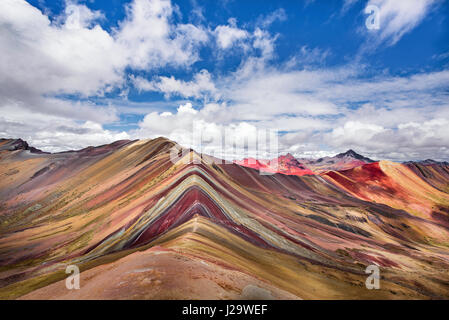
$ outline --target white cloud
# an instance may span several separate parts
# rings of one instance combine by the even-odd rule
[[[187,103],[184,105],[180,105],[177,110],[180,115],[190,114],[194,115],[198,113],[198,111],[194,109],[191,103]]]
[[[353,5],[359,1],[360,0],[344,0],[343,6],[342,8],[342,12],[343,14],[349,10]]]
[[[192,65],[198,58],[197,47],[208,39],[207,33],[201,29],[189,24],[172,24],[170,21],[173,10],[169,0],[135,0],[127,6],[127,16],[113,32],[108,32],[94,22],[103,16],[100,12],[92,11],[85,6],[69,2],[63,15],[53,23],[40,11],[26,2],[19,0],[5,0],[0,2],[0,51],[2,58],[0,62],[0,102],[20,104],[31,110],[50,113],[58,112],[62,115],[71,117],[64,109],[70,109],[70,103],[59,99],[60,108],[49,108],[47,104],[53,104],[57,98],[48,99],[53,95],[66,94],[79,94],[83,96],[100,95],[124,84],[124,71],[126,67],[147,70],[168,65],[183,66]]]
[[[267,59],[271,58],[274,52],[274,43],[277,37],[278,36],[272,37],[271,34],[266,31],[259,28],[256,28],[256,29],[253,34],[254,38],[253,45],[253,47],[260,50],[261,52],[261,57],[265,59]]]
[[[348,121],[342,127],[338,127],[325,137],[327,142],[335,147],[353,148],[362,151],[368,155],[374,155],[379,158],[392,158],[398,160],[423,159],[429,158],[446,159],[449,157],[449,119],[443,118],[435,118],[430,120],[422,122],[403,122],[392,128],[385,127],[368,123]]]
[[[380,23],[380,29],[374,32],[370,32],[375,36],[374,44],[385,43],[388,45],[393,45],[399,41],[405,34],[409,32],[421,23],[433,6],[439,0],[409,0],[405,1],[391,0],[369,0],[367,5],[373,5],[379,7]]]
[[[265,29],[271,23],[278,19],[282,19],[284,10],[278,10],[262,20],[260,18],[253,31],[245,30],[238,27],[235,17],[228,20],[228,25],[218,25],[212,33],[216,40],[217,48],[222,49],[217,52],[218,59],[222,59],[224,54],[234,53],[238,51],[230,49],[238,49],[242,64],[249,66],[250,64],[262,66],[274,57],[274,51],[275,43],[278,37],[278,34],[273,35]]]
[[[449,118],[449,107],[446,90],[449,79],[449,71],[423,73],[400,77],[381,75],[375,78],[364,79],[359,77],[365,73],[362,66],[345,66],[341,68],[297,71],[293,70],[281,70],[267,67],[246,73],[237,72],[229,77],[217,79],[215,85],[226,104],[208,104],[197,112],[193,119],[226,127],[237,124],[246,123],[257,128],[269,128],[292,132],[281,139],[283,151],[294,151],[298,154],[318,154],[344,151],[351,147],[375,158],[399,159],[399,160],[420,158],[424,155],[438,159],[447,159],[448,153],[444,147],[449,141],[445,137],[444,124]],[[414,128],[415,123],[426,124],[421,128]],[[177,128],[181,125],[173,121],[171,128]],[[168,122],[164,128],[169,135]],[[183,128],[187,131],[192,126]]]
[[[65,9],[65,21],[63,22],[66,28],[71,29],[78,29],[91,27],[93,23],[97,20],[104,19],[104,15],[99,11],[93,11],[88,8],[84,5],[77,4],[68,2]]]
[[[188,145],[194,123],[209,137],[208,152],[212,152],[224,130],[237,139],[253,139],[259,127],[290,131],[281,137],[281,145],[284,151],[318,155],[353,147],[375,158],[390,158],[394,159],[432,157],[439,159],[448,158],[449,110],[447,91],[449,71],[430,72],[398,77],[386,74],[365,78],[365,67],[357,64],[331,68],[322,68],[331,51],[303,46],[295,57],[279,67],[268,66],[276,59],[275,45],[278,36],[264,29],[277,20],[286,19],[285,12],[280,9],[258,21],[252,31],[238,27],[235,19],[213,29],[176,22],[176,7],[168,0],[133,0],[126,7],[125,18],[111,31],[107,31],[99,24],[104,18],[103,14],[75,2],[68,2],[64,13],[52,21],[38,9],[21,0],[1,0],[0,8],[0,135],[25,138],[38,147],[60,149],[73,149],[130,137],[150,138],[162,135]],[[379,5],[381,17],[381,29],[369,36],[373,45],[386,44],[391,46],[420,23],[438,0],[369,0],[368,4]],[[206,70],[195,73],[189,81],[169,76],[154,76],[163,67],[188,68],[200,59],[200,47],[213,39],[220,54],[233,54],[235,47],[243,50],[241,63],[236,71],[222,75],[213,75]],[[143,71],[151,77],[129,76],[134,87],[140,90],[161,92],[168,98],[194,99],[202,104],[195,106],[183,100],[175,113],[167,112],[167,101],[157,104],[120,106],[119,110],[105,99],[101,106],[91,102],[91,96],[100,97],[117,88],[126,92],[127,79],[125,70]],[[103,124],[118,121],[118,112],[126,110],[140,114],[152,109],[139,124],[138,129],[128,133],[105,130]],[[79,97],[78,101],[60,98],[67,94]],[[344,6],[351,7],[357,0],[346,0]]]
[[[444,159],[448,157],[446,149],[442,149],[444,144],[448,142],[444,135],[444,127],[437,120],[447,121],[449,117],[449,107],[446,90],[449,79],[449,71],[421,73],[401,77],[384,74],[369,78],[363,78],[365,67],[358,65],[346,65],[340,68],[294,70],[288,65],[283,69],[268,67],[266,63],[253,64],[254,57],[249,57],[246,61],[235,73],[212,80],[213,86],[220,94],[219,100],[196,108],[194,113],[183,114],[179,109],[177,113],[165,115],[153,113],[140,125],[139,136],[152,135],[164,135],[189,145],[185,137],[192,135],[192,123],[196,121],[207,124],[214,128],[227,128],[242,129],[242,138],[248,131],[244,130],[243,124],[248,124],[256,130],[265,128],[276,129],[290,132],[281,137],[281,147],[284,152],[290,151],[300,155],[327,155],[343,151],[351,147],[375,158],[402,159],[416,159],[422,156]],[[423,128],[413,128],[413,123],[424,123]],[[189,88],[196,82],[188,82]],[[175,81],[177,85],[186,83]],[[183,91],[175,86],[179,92]]]
[[[54,152],[80,149],[89,146],[96,146],[124,139],[130,139],[129,133],[123,132],[114,132],[109,130],[105,130],[100,123],[92,121],[76,121],[57,116],[37,113],[30,113],[27,109],[15,106],[13,107],[4,107],[0,108],[0,136],[10,138],[21,138],[27,141],[31,145],[48,152]]]
[[[169,65],[181,65],[187,66],[192,64],[198,60],[197,46],[209,39],[206,31],[190,24],[181,24],[175,25],[169,22],[173,13],[173,9],[170,0],[135,0],[127,6],[127,18],[120,23],[120,27],[116,32],[115,36],[117,43],[126,53],[126,62],[131,68],[140,69],[146,69],[157,68]]]
[[[65,20],[63,24],[59,25],[52,24],[49,19],[38,10],[24,1],[16,0],[6,0],[0,2],[0,22],[2,29],[0,36],[0,47],[2,58],[0,64],[0,82],[2,87],[7,83],[15,87],[15,91],[27,91],[31,94],[72,93],[93,94],[112,85],[118,85],[121,81],[119,70],[123,65],[123,56],[112,37],[98,25],[87,28],[97,14],[91,12],[85,6],[69,5],[70,10],[64,14]],[[104,53],[114,51],[118,54],[110,55]],[[1,92],[4,97],[8,92]]]
[[[245,156],[256,156],[258,151],[263,157],[269,157],[269,144],[261,145],[262,149],[257,151],[255,148],[246,149],[244,144],[255,145],[260,129],[258,126],[245,122],[235,122],[226,124],[219,121],[215,121],[209,116],[219,109],[215,106],[211,106],[198,110],[194,109],[191,103],[187,103],[179,106],[176,113],[164,112],[160,113],[154,112],[147,115],[139,125],[139,129],[135,130],[131,133],[132,137],[139,138],[152,138],[164,136],[177,142],[183,146],[194,148],[197,152],[204,153],[228,160],[236,159]]]
[[[248,32],[242,29],[238,28],[236,24],[236,20],[232,18],[228,19],[229,25],[220,25],[216,27],[214,32],[216,36],[216,41],[218,46],[222,49],[228,49],[232,47],[236,43],[245,39],[249,36]]]
[[[288,60],[286,64],[287,68],[294,68],[300,66],[309,66],[317,64],[322,66],[331,53],[329,49],[325,50],[321,49],[317,47],[313,48],[310,48],[306,45],[301,47],[298,53]]]
[[[184,105],[180,105],[175,114],[168,112],[154,112],[147,114],[139,124],[140,130],[139,134],[141,137],[147,135],[150,137],[163,136],[169,136],[174,131],[181,131],[183,132],[192,129],[192,122],[197,117],[195,117],[198,111],[194,109],[191,103],[187,103]]]
[[[125,68],[147,71],[165,66],[186,67],[198,60],[198,48],[209,39],[206,31],[190,24],[175,23],[173,17],[173,7],[169,0],[134,0],[127,5],[125,19],[120,22],[118,27],[108,32],[97,23],[104,19],[104,15],[74,1],[67,1],[64,12],[52,21],[42,12],[23,0],[1,0],[0,5],[0,86],[0,110],[19,108],[23,114],[26,110],[45,122],[43,115],[47,115],[51,119],[55,116],[76,127],[74,120],[83,122],[109,123],[118,120],[117,112],[114,107],[92,103],[87,98],[93,96],[100,97],[116,88],[123,88],[126,82]],[[72,137],[66,140],[50,139],[54,143],[56,148],[78,145],[90,141],[86,135],[77,140]],[[90,127],[92,136],[98,142],[111,141],[106,136],[117,138],[116,133],[98,129],[95,134]],[[38,136],[46,132],[57,137],[58,131],[44,130],[36,132],[31,141],[36,141],[41,147]],[[61,98],[61,95],[74,95],[79,101]],[[12,131],[3,131],[4,134],[12,135]],[[34,130],[39,127],[28,124]],[[197,81],[205,80],[200,75]],[[28,134],[18,129],[17,133]],[[62,132],[63,137],[67,137],[66,133]],[[59,125],[54,128],[64,128]]]
[[[263,17],[259,17],[257,24],[263,28],[267,28],[268,27],[272,24],[277,21],[284,21],[287,19],[287,15],[284,9],[280,8]]]
[[[332,102],[311,94],[315,84],[317,85],[326,80],[326,77],[332,77],[333,73],[302,71],[283,71],[272,68],[249,67],[244,65],[241,70],[236,71],[233,75],[225,79],[219,88],[224,98],[229,102],[231,113],[241,120],[265,120],[272,119],[273,117],[287,114],[296,116],[305,115],[332,115],[338,113],[338,107]]]
[[[155,91],[164,93],[167,99],[173,95],[178,95],[187,98],[195,98],[197,99],[204,98],[208,96],[214,96],[218,99],[217,90],[209,72],[203,69],[198,73],[194,75],[192,81],[184,81],[175,79],[173,76],[169,77],[159,76],[157,80],[149,81],[141,77],[132,77],[132,82],[136,88],[142,91]]]
[[[377,135],[385,131],[385,129],[381,126],[368,123],[364,123],[352,121],[348,121],[342,127],[338,127],[332,130],[332,140],[342,146],[354,145],[358,145],[361,143],[366,143],[371,140]]]

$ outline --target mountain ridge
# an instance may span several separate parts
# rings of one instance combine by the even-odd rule
[[[50,154],[76,153],[79,152],[88,152],[92,150],[110,147],[117,145],[135,142],[138,141],[142,141],[155,140],[153,139],[135,139],[133,140],[129,139],[119,140],[108,143],[95,146],[93,145],[77,149],[73,149],[55,152],[47,152],[29,145],[29,143],[21,138],[0,138],[0,151],[5,150],[13,151],[22,150],[30,151],[31,153]],[[321,162],[327,158],[336,158],[340,159],[345,157],[349,157],[369,163],[377,162],[379,160],[373,160],[358,153],[352,149],[349,149],[345,152],[339,153],[332,157],[310,158],[298,158],[289,152],[280,155],[278,158],[294,159],[303,166],[305,161]],[[407,164],[417,163],[427,165],[438,164],[449,165],[449,161],[439,161],[431,159],[424,160],[410,160],[402,161],[402,163]],[[246,158],[241,160],[233,160],[236,161],[252,160],[257,161],[271,161],[275,159],[268,160],[264,159]],[[160,139],[170,141],[170,139],[161,136],[154,139]],[[178,144],[176,142],[172,141],[174,144]]]
[[[22,150],[31,151],[29,152],[39,154],[48,153],[36,148],[35,148],[31,146],[25,141],[20,138],[16,139],[10,139],[0,138],[0,151],[5,150],[11,151]]]
[[[349,149],[349,150],[343,153],[340,153],[333,157],[338,158],[340,158],[349,157],[364,161],[368,163],[377,162],[357,153],[351,149]]]

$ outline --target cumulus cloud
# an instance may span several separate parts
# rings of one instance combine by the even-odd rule
[[[100,123],[93,121],[77,121],[54,115],[50,115],[38,113],[31,113],[26,109],[15,106],[13,107],[4,107],[0,108],[0,136],[8,138],[21,138],[27,141],[33,146],[48,152],[55,152],[80,149],[89,146],[95,146],[112,142],[124,139],[129,139],[130,135],[125,132],[115,132],[104,129]]]
[[[63,22],[68,29],[78,29],[90,27],[95,21],[106,18],[100,11],[96,10],[91,10],[84,5],[72,3],[73,2],[66,2],[67,4],[65,10],[65,15],[59,18],[66,18]]]
[[[195,120],[198,111],[194,109],[191,103],[187,103],[179,106],[176,113],[168,112],[154,112],[147,114],[139,124],[140,130],[139,134],[143,136],[147,135],[151,137],[160,135],[165,136],[170,135],[174,131],[184,131],[191,130],[192,121]]]
[[[0,81],[2,85],[9,83],[18,90],[27,91],[31,94],[72,93],[78,92],[87,95],[93,94],[109,85],[118,84],[121,80],[118,70],[122,65],[123,56],[117,48],[113,38],[99,26],[88,27],[95,15],[87,7],[71,5],[69,10],[64,14],[65,19],[62,24],[56,25],[50,22],[49,18],[37,9],[24,1],[17,0],[5,0],[0,3],[0,22],[2,29],[0,36],[0,43],[2,58],[0,64]],[[104,52],[117,51],[117,55],[104,55]],[[1,92],[4,97],[8,92]]]
[[[406,77],[383,75],[373,78],[365,79],[361,76],[364,72],[361,66],[344,66],[346,67],[314,70],[280,70],[267,67],[244,76],[238,72],[227,78],[219,79],[215,84],[226,104],[208,104],[204,109],[199,108],[194,118],[227,126],[244,122],[249,123],[259,129],[268,128],[291,132],[281,139],[281,147],[300,156],[337,152],[351,147],[375,158],[400,159],[417,159],[425,155],[440,159],[447,159],[447,150],[442,147],[449,142],[445,135],[443,122],[449,120],[449,105],[447,101],[447,84],[449,80],[449,71],[412,74]],[[410,125],[417,123],[427,124],[420,129]],[[397,154],[401,149],[401,157]]]
[[[277,34],[273,35],[265,29],[277,19],[281,19],[283,10],[279,11],[276,11],[258,23],[257,23],[253,31],[238,28],[236,18],[230,18],[228,21],[228,25],[218,25],[213,32],[216,40],[217,47],[224,52],[219,52],[219,55],[233,48],[238,48],[243,50],[243,57],[242,62],[248,64],[246,60],[251,60],[255,63],[263,63],[273,58],[274,52],[275,42],[278,36]]]
[[[167,112],[154,112],[147,115],[139,124],[139,128],[131,133],[131,136],[136,138],[165,136],[177,142],[185,147],[190,147],[201,153],[215,156],[219,158],[229,160],[238,159],[244,157],[270,157],[275,155],[280,150],[277,148],[271,148],[269,137],[273,136],[274,132],[244,121],[224,123],[219,119],[213,120],[221,108],[217,105],[209,105],[200,110],[195,109],[190,102],[183,105],[180,105],[175,113]],[[262,143],[262,138],[269,140]],[[260,140],[257,148],[258,139]],[[273,138],[272,141],[278,141]]]
[[[104,15],[76,2],[68,1],[62,14],[51,21],[44,13],[23,0],[5,0],[0,2],[0,98],[0,108],[4,109],[18,106],[30,112],[57,116],[68,120],[93,121],[100,123],[116,121],[118,116],[114,108],[89,102],[88,96],[101,97],[117,88],[123,88],[126,81],[125,71],[127,67],[133,70],[150,70],[168,66],[186,67],[197,61],[199,47],[208,40],[208,33],[201,28],[188,24],[172,22],[174,9],[169,0],[134,0],[127,5],[125,17],[113,31],[104,30],[98,22],[104,19]],[[80,97],[78,101],[61,97],[66,95]]]
[[[395,127],[386,127],[369,123],[348,121],[341,127],[334,128],[331,133],[326,136],[326,141],[332,145],[338,147],[355,148],[369,155],[374,155],[378,157],[402,160],[432,158],[438,157],[446,160],[449,156],[449,132],[448,128],[449,120],[444,118],[435,118],[430,120],[422,122],[404,122],[400,123]]]
[[[242,40],[247,38],[249,35],[247,31],[237,27],[237,23],[235,19],[231,18],[228,21],[229,25],[220,25],[215,28],[216,41],[218,46],[222,49],[226,49],[230,48],[237,43],[242,41]]]
[[[12,94],[15,100],[20,96],[30,96],[54,94],[81,94],[85,96],[95,95],[110,91],[114,87],[122,85],[124,81],[124,69],[127,67],[147,70],[168,65],[190,65],[198,59],[196,46],[207,40],[207,34],[201,29],[189,24],[172,25],[169,21],[174,11],[169,0],[135,0],[128,5],[126,18],[117,29],[109,33],[94,22],[103,15],[96,11],[92,11],[83,5],[69,3],[58,24],[52,23],[47,16],[26,2],[19,0],[5,0],[0,3],[0,22],[2,29],[0,40],[2,59],[0,63],[0,85],[5,89],[1,92],[2,98]]]
[[[280,139],[280,148],[285,152],[291,152],[301,157],[315,155],[327,155],[343,151],[348,148],[353,148],[375,158],[383,158],[400,160],[421,158],[424,154],[439,159],[446,159],[448,155],[443,145],[449,142],[445,137],[442,123],[435,120],[449,120],[449,105],[447,101],[447,84],[449,80],[449,71],[442,71],[413,74],[401,77],[384,74],[369,78],[364,78],[365,67],[358,65],[347,65],[337,68],[328,68],[296,70],[287,65],[284,69],[270,67],[266,64],[254,65],[250,56],[246,62],[234,73],[227,76],[211,79],[211,85],[220,95],[219,100],[199,104],[192,113],[182,113],[180,108],[176,114],[152,113],[140,127],[139,133],[141,137],[150,134],[154,137],[161,134],[190,145],[184,138],[193,132],[192,122],[199,121],[209,125],[214,128],[227,128],[242,129],[240,136],[251,133],[242,126],[244,122],[256,130],[271,129],[282,131]],[[186,85],[184,96],[200,97],[204,94],[199,90],[192,90],[194,82],[186,83],[175,81],[177,89],[172,91],[181,92],[177,85]],[[415,128],[412,124],[425,123],[424,128]]]
[[[68,2],[64,13],[53,22],[43,13],[23,0],[5,0],[0,3],[0,22],[2,29],[0,36],[2,59],[0,64],[2,91],[0,96],[14,99],[31,97],[25,104],[31,108],[36,102],[38,96],[64,94],[80,94],[84,96],[101,95],[124,85],[126,78],[124,72],[126,68],[147,71],[167,66],[190,66],[199,59],[198,53],[200,46],[209,40],[210,32],[203,27],[172,22],[174,9],[169,0],[135,0],[126,5],[126,15],[116,28],[109,32],[102,28],[97,22],[105,17],[101,12],[90,10],[87,6],[72,2]],[[225,49],[246,38],[251,38],[254,48],[260,50],[266,56],[273,53],[273,40],[268,33],[258,28],[252,33],[237,27],[235,19],[229,19],[229,25],[218,26],[214,31],[219,47]],[[192,86],[167,77],[159,77],[159,84],[153,83],[154,87],[174,93],[178,88],[169,89],[171,85],[180,88],[180,93],[195,96],[205,85],[207,90],[213,90],[209,80],[210,76],[206,70],[195,75]],[[139,89],[145,89],[141,78],[136,83]],[[282,11],[273,13],[271,19],[282,16]]]
[[[170,0],[135,0],[126,6],[127,18],[121,22],[119,28],[114,35],[117,43],[126,53],[126,64],[135,69],[147,69],[162,67],[168,65],[190,65],[198,60],[198,45],[207,41],[208,37],[206,30],[191,24],[174,24],[170,23],[173,13],[173,7]]]

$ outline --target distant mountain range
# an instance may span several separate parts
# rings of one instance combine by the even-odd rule
[[[445,165],[445,166],[449,165],[449,162],[443,161],[437,161],[430,159],[426,159],[428,160],[416,161],[407,161],[403,163],[408,164],[415,164],[417,163],[423,165]]]
[[[348,150],[347,152],[339,154],[333,157],[326,157],[315,160],[311,159],[301,159],[301,161],[313,171],[317,173],[320,173],[328,171],[333,171],[346,170],[350,169],[366,164],[375,162],[375,161],[361,155],[352,150]]]
[[[298,161],[293,155],[287,154],[274,159],[267,160],[261,159],[247,158],[240,161],[233,161],[237,164],[247,167],[267,172],[276,173],[280,173],[288,175],[296,175],[300,176],[307,175],[311,175],[316,174],[308,168],[303,164]]]
[[[43,153],[21,140],[0,139],[0,299],[426,299],[449,299],[449,167],[446,163],[424,162],[398,163],[387,161],[374,161],[351,151],[331,157],[305,161],[288,154],[277,159],[279,174],[261,175],[257,169],[272,170],[270,161],[257,160],[255,169],[235,163],[223,164],[207,161],[193,150],[187,148],[184,157],[197,160],[193,163],[181,158],[173,163],[170,152],[173,147],[183,148],[165,137],[151,140],[124,140],[101,146],[59,153]],[[79,290],[67,290],[65,283],[68,264],[80,267],[81,286]],[[380,268],[381,284],[379,290],[368,290],[365,285],[367,267],[374,265]]]
[[[348,150],[347,152],[339,154],[333,157],[327,157],[316,159],[296,159],[292,154],[283,155],[275,159],[267,160],[262,160],[250,158],[244,159],[240,161],[235,161],[236,164],[260,170],[285,174],[302,176],[307,175],[313,175],[322,173],[328,171],[337,170],[335,171],[351,169],[366,164],[376,162],[357,153],[352,150]]]
[[[350,150],[332,157],[325,157],[317,159],[303,158],[296,158],[291,154],[282,155],[277,158],[268,160],[262,159],[246,158],[242,160],[233,161],[237,164],[247,167],[268,172],[280,173],[290,175],[296,175],[300,176],[321,174],[330,171],[338,171],[347,170],[372,163],[377,162],[350,149]],[[403,163],[407,165],[419,164],[428,166],[429,165],[439,165],[448,166],[449,162],[440,162],[430,159],[422,161],[407,161]]]

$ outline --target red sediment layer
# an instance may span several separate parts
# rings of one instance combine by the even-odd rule
[[[243,226],[237,224],[227,217],[217,204],[198,187],[192,187],[185,191],[181,196],[168,210],[163,213],[143,231],[135,241],[131,245],[131,247],[137,247],[147,243],[169,230],[181,225],[190,220],[197,215],[205,217],[217,224],[224,226],[234,233],[245,238],[249,242],[265,248],[271,247],[261,238],[257,234]]]

